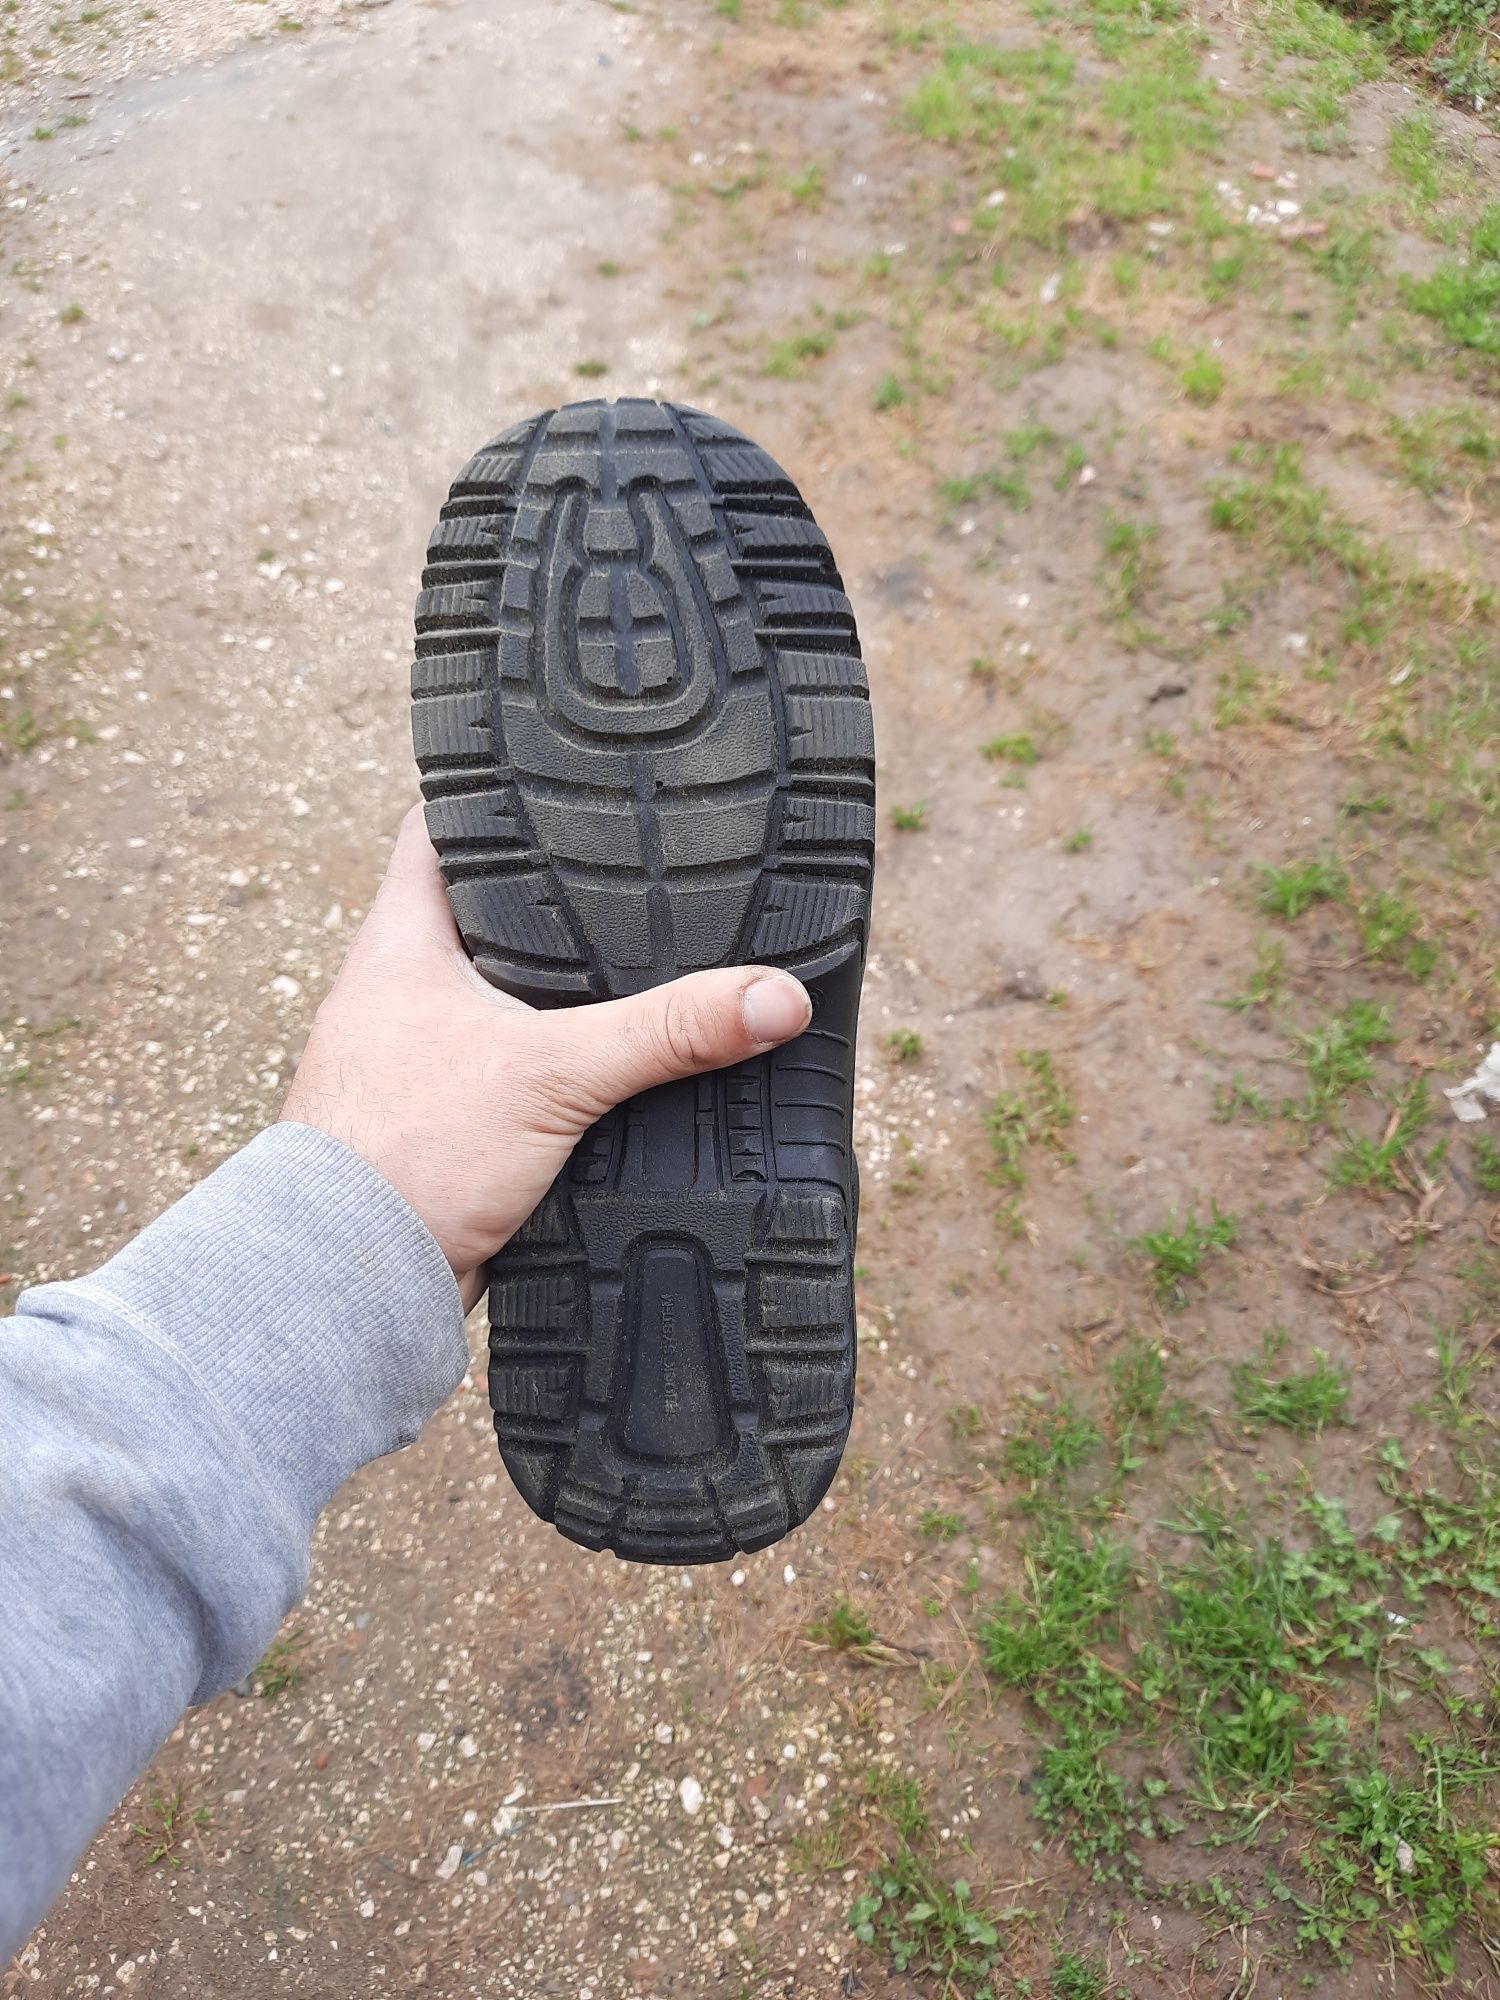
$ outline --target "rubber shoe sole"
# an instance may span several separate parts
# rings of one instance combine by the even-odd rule
[[[529,419],[482,448],[457,475],[431,540],[416,616],[413,731],[429,825],[464,945],[488,980],[535,1006],[571,1004],[627,994],[697,969],[757,961],[789,968],[809,987],[814,1017],[796,1042],[727,1071],[650,1091],[601,1119],[490,1272],[490,1395],[503,1462],[529,1505],[575,1543],[641,1562],[700,1564],[771,1544],[807,1517],[831,1484],[851,1422],[856,1363],[852,1269],[857,1190],[851,1131],[854,1042],[869,919],[874,837],[873,737],[855,621],[827,543],[792,481],[763,450],[717,418],[645,400],[573,405]]]

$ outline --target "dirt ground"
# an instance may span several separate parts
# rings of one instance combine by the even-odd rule
[[[1108,1509],[1165,1562],[1189,1542],[1174,1495],[1195,1480],[1255,1516],[1314,1488],[1346,1499],[1362,1536],[1381,1511],[1375,1448],[1391,1436],[1466,1480],[1493,1439],[1498,1189],[1444,1100],[1500,1021],[1494,852],[1500,657],[1483,585],[1500,577],[1500,376],[1407,307],[1500,188],[1500,147],[1487,123],[1304,36],[1304,13],[1205,8],[1192,47],[1226,113],[1174,102],[1171,145],[1117,97],[1103,28],[1006,0],[968,9],[642,0],[391,0],[391,5],[78,10],[23,0],[6,45],[0,200],[5,605],[1,659],[0,1294],[91,1267],[270,1118],[415,786],[404,697],[423,538],[454,468],[477,442],[533,409],[587,394],[656,392],[715,408],[765,442],[809,495],[840,559],[871,669],[883,804],[857,1115],[863,1174],[860,1398],[848,1462],[813,1526],[732,1570],[652,1573],[585,1556],[531,1517],[500,1471],[479,1367],[415,1448],[352,1481],[323,1522],[287,1665],[187,1716],[8,1973],[4,1994],[578,1996],[1061,1995],[1500,1994],[1494,1907],[1474,1884],[1447,1961],[1369,1915],[1299,1951],[1252,1835],[1150,1840],[1146,1871],[1100,1869],[1037,1794],[1039,1691],[986,1674],[980,1614],[1029,1575],[1022,1439],[1148,1348],[1199,1415],[1128,1464]],[[1027,87],[1116,160],[1162,156],[1161,184],[1109,209],[1063,186],[1053,233],[1016,213],[1041,183],[975,179],[986,110],[955,36],[1028,51],[1051,19],[1075,55]],[[1004,1963],[979,1974],[855,1934],[848,1915],[894,1837],[869,1803],[879,1771],[923,1781],[926,1865],[1006,1912]],[[1346,1422],[1318,1437],[1244,1422],[1233,1377],[1275,1327],[1348,1374]],[[1271,1106],[1301,1089],[1309,1034],[1360,1000],[1391,1009],[1373,1072],[1318,1125]],[[1488,1698],[1500,1656],[1468,1598],[1438,1581],[1433,1611],[1456,1715]],[[1371,1180],[1341,1179],[1334,1144],[1392,1134],[1413,1081],[1432,1076],[1429,1124]],[[1141,1237],[1220,1212],[1237,1232],[1173,1286]],[[1343,882],[1278,911],[1261,874],[1324,859]],[[1393,145],[1419,127],[1432,175],[1396,177]],[[166,1816],[177,1845],[154,1866],[138,1830]],[[1436,585],[1388,587],[1366,544]],[[1287,1851],[1317,1837],[1294,1799]],[[1465,1825],[1492,1818],[1477,1778]]]

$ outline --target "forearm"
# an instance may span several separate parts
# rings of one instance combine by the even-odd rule
[[[90,1278],[31,1290],[0,1329],[0,1964],[41,1916],[88,1839],[142,1769],[188,1703],[207,1699],[248,1672],[305,1586],[313,1525],[336,1488],[361,1465],[412,1440],[468,1364],[457,1287],[438,1246],[398,1194],[367,1164],[324,1133],[285,1123],[260,1136]]]

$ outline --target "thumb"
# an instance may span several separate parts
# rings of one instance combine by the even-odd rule
[[[789,974],[768,967],[739,967],[692,974],[633,996],[536,1017],[535,1028],[554,1044],[549,1052],[593,1117],[637,1093],[662,1084],[740,1062],[794,1038],[808,1026],[812,1007],[805,988]]]

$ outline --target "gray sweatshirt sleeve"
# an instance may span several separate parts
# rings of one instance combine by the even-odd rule
[[[456,1282],[436,1242],[391,1185],[335,1139],[301,1124],[269,1128],[90,1277],[31,1289],[0,1328],[0,1967],[42,1915],[92,1835],[158,1748],[187,1704],[204,1701],[247,1674],[306,1585],[314,1521],[341,1483],[362,1464],[408,1443],[463,1376],[468,1359]]]

